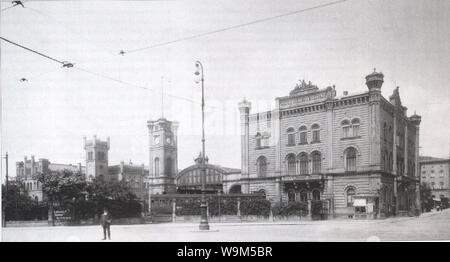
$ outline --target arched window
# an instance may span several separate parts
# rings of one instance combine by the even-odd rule
[[[260,177],[266,177],[267,169],[267,161],[265,157],[264,156],[260,156],[257,160],[257,176]]]
[[[317,174],[321,173],[321,153],[317,151],[314,151],[312,154],[312,172],[313,174]]]
[[[302,202],[306,202],[308,199],[307,192],[304,190],[303,189],[300,193],[300,201]]]
[[[356,118],[354,119],[352,119],[352,136],[355,137],[359,136],[359,132],[360,120]]]
[[[160,173],[160,162],[159,158],[155,158],[154,161],[154,175],[155,177],[159,177]]]
[[[295,132],[294,128],[288,128],[287,131],[287,140],[288,138],[287,144],[288,146],[292,146],[295,145]]]
[[[312,194],[313,200],[320,200],[320,191],[316,189],[312,191]]]
[[[346,150],[345,154],[346,166],[346,171],[356,171],[356,152],[355,148],[351,147],[347,149]]]
[[[384,122],[383,129],[383,138],[386,143],[387,140],[387,126],[386,122]]]
[[[346,199],[347,205],[348,207],[352,207],[353,206],[354,198],[355,194],[356,196],[356,191],[354,187],[350,187],[346,190],[345,194],[346,192]]]
[[[320,126],[317,124],[313,124],[312,127],[312,142],[320,142]]]
[[[299,155],[300,173],[302,175],[304,175],[309,173],[308,161],[308,157],[306,153],[302,153]]]
[[[342,130],[343,134],[342,132],[342,137],[345,138],[350,137],[350,122],[347,120],[343,120],[341,123]]]
[[[302,126],[299,128],[300,140],[300,144],[307,144],[307,128],[306,126]]]
[[[296,167],[296,159],[294,154],[290,154],[286,157],[287,165],[287,171],[288,175],[295,175]]]
[[[260,133],[257,133],[255,137],[256,145],[255,147],[258,149],[259,148],[261,148],[261,141],[262,137]]]
[[[288,202],[295,202],[295,192],[292,190],[291,189],[288,193]]]
[[[173,174],[173,162],[172,158],[168,157],[167,159],[166,157],[165,164],[165,172],[166,176],[171,177]]]

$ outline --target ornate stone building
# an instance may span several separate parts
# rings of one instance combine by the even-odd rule
[[[328,200],[330,214],[347,216],[357,211],[384,216],[419,210],[418,164],[419,130],[421,117],[415,114],[411,117],[407,117],[407,109],[401,103],[398,87],[387,100],[381,94],[384,74],[375,72],[365,77],[368,91],[357,94],[338,97],[334,86],[321,89],[311,83],[301,82],[287,96],[276,99],[276,109],[267,112],[251,113],[251,103],[245,100],[239,104],[241,119],[241,157],[242,175],[233,185],[241,185],[243,193],[264,192],[269,200],[276,202]]]
[[[176,193],[175,178],[178,170],[177,165],[178,161],[177,154],[177,136],[178,122],[173,121],[169,121],[163,118],[161,118],[155,121],[148,121],[149,137],[149,180],[150,194],[159,194]]]

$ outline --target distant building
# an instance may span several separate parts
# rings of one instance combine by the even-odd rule
[[[37,161],[35,161],[35,157],[31,155],[31,159],[26,158],[25,156],[24,161],[16,162],[16,182],[20,184],[29,197],[38,201],[42,201],[44,197],[42,190],[42,185],[37,179],[37,175],[43,173],[53,172],[57,172],[65,170],[69,170],[75,173],[79,172],[84,175],[87,169],[79,163],[77,165],[67,164],[60,164],[52,163],[47,159],[41,158]]]
[[[438,158],[426,156],[420,156],[420,170],[421,182],[427,184],[431,187],[432,191],[432,195],[434,199],[438,200],[442,197],[450,198],[450,158],[447,159],[443,158]]]
[[[136,195],[140,200],[147,201],[148,199],[148,180],[149,172],[148,168],[143,165],[145,164],[139,165],[133,165],[132,163],[126,164],[122,161],[119,165],[108,166],[108,176],[111,181],[124,181],[128,183],[131,189]]]
[[[110,148],[110,140],[108,136],[107,141],[102,141],[94,135],[92,140],[88,140],[84,136],[84,148],[86,155],[86,177],[88,182],[92,181],[94,178],[98,178],[102,180],[109,180],[108,171],[108,152]]]
[[[336,216],[347,216],[358,212],[383,216],[387,216],[420,210],[419,191],[418,159],[420,115],[407,116],[407,108],[401,104],[398,86],[388,100],[381,95],[381,89],[384,77],[382,73],[374,72],[366,76],[366,83],[368,91],[356,94],[347,94],[339,98],[334,87],[320,89],[311,83],[301,82],[287,95],[276,99],[276,110],[251,114],[251,103],[245,100],[239,104],[241,116],[241,153],[242,175],[235,185],[241,185],[243,193],[263,192],[271,202],[304,202],[310,205],[311,201],[324,200],[328,203],[329,212]]]
[[[149,172],[148,168],[143,165],[133,165],[132,163],[126,164],[122,161],[120,164],[109,166],[109,160],[110,138],[108,137],[106,141],[99,139],[94,135],[92,139],[89,140],[84,137],[84,146],[86,157],[86,173],[87,181],[91,182],[94,178],[105,181],[124,181],[128,183],[133,193],[135,193],[138,199],[144,202],[148,200],[148,183]]]

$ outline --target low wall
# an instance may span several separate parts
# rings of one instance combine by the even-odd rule
[[[48,221],[46,220],[39,220],[37,221],[6,221],[6,227],[41,227],[48,226]]]
[[[242,216],[232,215],[223,216],[219,217],[216,216],[212,217],[208,217],[208,222],[213,223],[229,223],[252,222],[273,222],[294,221],[305,221],[316,220],[327,219],[322,217],[298,216],[269,217],[259,216]],[[200,216],[177,216],[174,222],[181,223],[185,223],[200,222],[201,218]],[[169,220],[163,222],[173,222]]]
[[[56,221],[53,223],[50,221],[45,220],[35,221],[7,221],[6,227],[35,227],[54,226],[68,226],[99,225],[99,221],[92,218],[90,219],[85,219],[77,221]],[[142,224],[151,223],[151,219],[141,218],[121,218],[112,220],[112,225],[125,225]]]

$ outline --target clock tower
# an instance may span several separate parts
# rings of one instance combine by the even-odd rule
[[[175,193],[176,191],[175,178],[178,171],[177,164],[177,136],[178,122],[173,121],[169,121],[164,118],[161,118],[155,121],[148,121],[147,123],[149,131],[149,172],[150,194],[162,194]]]

